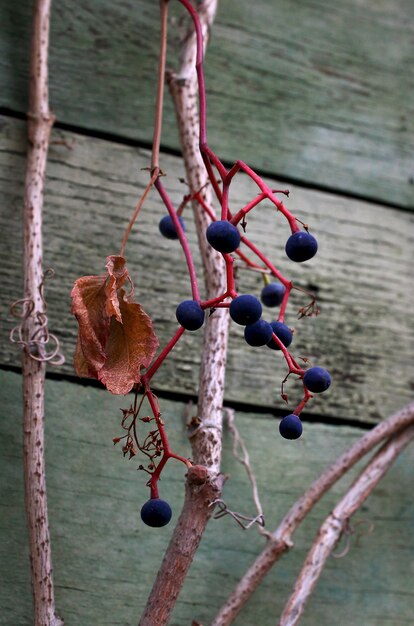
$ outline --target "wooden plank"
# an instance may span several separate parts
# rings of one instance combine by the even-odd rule
[[[221,2],[206,66],[210,142],[222,158],[230,161],[239,158],[276,175],[413,208],[414,86],[412,37],[414,20],[414,4],[409,0],[394,0],[391,4],[372,0],[314,0],[297,0],[294,12],[288,0],[242,1],[235,3]],[[53,7],[51,42],[51,103],[60,121],[144,141],[151,140],[158,41],[158,3],[127,0],[117,3],[101,0],[80,1],[64,0]],[[7,0],[0,5],[0,23],[5,25],[0,43],[0,105],[19,111],[26,111],[31,4]],[[179,148],[171,102],[167,101],[163,140],[166,147]],[[181,15],[177,3],[172,3],[172,12]],[[176,30],[170,38],[176,43]]]
[[[413,214],[304,189],[292,187],[288,206],[303,220],[312,226],[320,244],[318,255],[305,265],[294,264],[285,257],[284,244],[289,234],[287,223],[268,206],[257,209],[248,222],[248,236],[262,248],[282,271],[300,286],[316,288],[322,313],[319,317],[296,320],[297,309],[309,300],[295,293],[285,321],[296,330],[292,348],[293,355],[310,357],[313,363],[328,367],[334,378],[334,386],[308,408],[316,413],[365,421],[378,421],[411,399],[412,390],[413,327],[411,317],[414,296],[412,288],[413,232]],[[48,170],[45,218],[45,267],[52,266],[58,274],[46,286],[51,331],[59,335],[67,361],[59,371],[73,374],[72,362],[77,328],[70,311],[70,290],[77,276],[103,273],[106,255],[117,253],[129,216],[147,180],[147,173],[139,170],[149,164],[149,152],[99,140],[64,134],[72,149],[60,144],[52,145]],[[165,211],[154,190],[143,209],[127,249],[128,264],[136,286],[138,299],[153,318],[162,347],[176,330],[175,309],[178,303],[192,295],[180,246],[159,236],[157,223]],[[4,293],[1,303],[6,332],[15,323],[7,312],[10,303],[20,297],[20,212],[24,166],[24,124],[3,117],[1,124],[0,181],[3,285]],[[280,354],[270,350],[249,348],[242,337],[243,328],[232,324],[225,398],[263,406],[284,408],[279,393],[286,368]],[[186,333],[153,381],[158,389],[194,394],[197,390],[202,333]],[[178,179],[183,175],[180,159],[164,155],[162,165],[167,173],[166,183],[177,206],[187,188]],[[230,201],[234,207],[243,206],[257,191],[241,176]],[[260,293],[261,280],[257,273],[239,271],[239,293]],[[1,363],[16,365],[20,363],[20,351],[6,340],[1,347]],[[196,256],[196,238],[189,214],[185,214],[190,244]],[[293,406],[300,388],[291,382],[287,388]],[[270,320],[276,313],[267,308],[263,317]],[[268,181],[270,185],[278,187],[277,181]]]
[[[129,399],[120,400],[107,392],[64,382],[46,382],[46,427],[47,473],[57,605],[67,625],[97,626],[136,624],[173,528],[151,529],[140,523],[139,508],[149,495],[144,476],[136,471],[139,461],[126,461],[111,439],[119,433],[120,406],[127,406]],[[350,551],[344,559],[331,558],[302,621],[305,626],[331,626],[333,606],[337,625],[361,624],[361,614],[364,626],[405,626],[413,621],[414,595],[410,573],[412,567],[414,503],[411,497],[414,447],[407,449],[352,522],[362,534],[368,521],[374,525],[373,533],[351,537]],[[303,438],[293,443],[279,438],[276,422],[271,416],[239,413],[236,421],[250,453],[269,529],[273,529],[286,511],[319,473],[362,434],[358,429],[306,423]],[[0,424],[0,581],[0,625],[32,625],[29,573],[24,522],[21,460],[21,383],[19,375],[0,371],[0,396],[4,414]],[[229,517],[211,521],[171,621],[171,626],[181,626],[197,619],[206,626],[232,586],[260,549],[263,541],[253,529],[244,532]],[[295,547],[270,574],[236,622],[239,626],[275,624],[317,529],[351,481],[351,475],[328,493],[294,537]],[[223,471],[230,475],[222,497],[231,509],[252,516],[254,512],[248,478],[232,456],[229,434],[224,435]],[[184,455],[190,454],[182,416],[184,405],[162,400],[162,409],[173,448]],[[181,464],[170,462],[160,486],[161,496],[171,501],[176,521],[183,497],[184,470]]]

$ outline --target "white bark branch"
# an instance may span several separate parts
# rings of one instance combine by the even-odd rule
[[[23,419],[24,451],[25,503],[28,525],[35,626],[60,626],[64,623],[56,614],[55,607],[50,540],[46,492],[44,447],[44,399],[45,355],[39,334],[45,333],[45,305],[42,293],[44,279],[42,265],[42,215],[44,182],[50,133],[55,118],[49,109],[48,92],[48,57],[50,0],[37,0],[34,5],[32,39],[28,122],[28,144],[24,207],[24,248],[23,252],[24,280],[23,318],[21,332],[24,344],[23,359],[23,389],[24,411]]]
[[[364,502],[401,452],[414,438],[414,427],[413,424],[387,441],[364,469],[348,491],[322,525],[316,538],[310,550],[296,582],[294,590],[286,605],[279,622],[278,626],[296,626],[304,610],[305,605],[311,594],[318,580],[327,559],[337,544],[349,520],[352,516]]]
[[[220,470],[222,427],[222,414],[229,320],[228,311],[218,308],[213,315],[207,319],[204,335],[204,344],[199,387],[198,414],[201,425],[190,434],[195,462],[207,466],[211,475],[218,475]],[[196,52],[196,39],[192,25],[186,34],[181,51],[181,66],[178,73],[169,72],[168,84],[175,107],[180,140],[185,165],[186,177],[191,193],[202,190],[203,199],[209,207],[213,207],[212,187],[208,183],[207,173],[199,149],[198,87],[195,68]],[[196,201],[193,204],[193,211],[204,270],[207,298],[213,297],[226,291],[225,265],[222,256],[207,244],[204,232],[211,221]],[[197,7],[203,32],[204,50],[207,46],[210,30],[217,8],[217,0],[205,0]]]
[[[293,547],[292,538],[295,531],[312,508],[333,485],[356,463],[379,443],[406,427],[414,423],[414,403],[411,403],[367,433],[345,452],[329,467],[323,473],[296,502],[284,517],[263,549],[241,579],[218,612],[212,622],[211,626],[227,626],[232,623],[270,569],[286,551]]]
[[[139,624],[143,626],[162,626],[167,623],[213,509],[210,504],[220,497],[223,480],[220,471],[222,436],[222,413],[229,319],[226,311],[220,309],[207,319],[204,332],[204,339],[198,401],[198,423],[190,426],[189,433],[195,466],[189,470],[187,479],[185,503]],[[187,179],[192,194],[202,189],[204,201],[212,208],[212,195],[198,147],[198,90],[195,70],[196,42],[192,27],[187,33],[181,53],[181,67],[178,74],[169,73],[168,82],[175,107]],[[208,245],[204,234],[208,224],[208,218],[195,201],[193,210],[198,236],[199,245],[204,267],[207,298],[226,291],[225,267],[222,257]],[[206,46],[210,29],[216,10],[217,0],[204,0],[198,8]]]

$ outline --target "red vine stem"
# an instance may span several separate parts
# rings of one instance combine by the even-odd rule
[[[264,182],[261,177],[256,174],[250,167],[241,160],[237,160],[234,165],[228,173],[226,177],[226,182],[228,182],[241,170],[245,172],[257,185],[269,200],[273,202],[277,208],[287,219],[293,233],[300,230],[297,224],[296,218],[290,213],[279,199],[275,195],[272,190]],[[234,222],[234,218],[230,221],[234,224],[239,222]],[[242,215],[240,219],[244,216]]]
[[[156,421],[159,434],[162,442],[163,450],[163,455],[160,461],[152,475],[150,480],[151,498],[158,498],[158,481],[163,468],[170,458],[174,458],[184,463],[188,466],[191,466],[191,462],[176,454],[171,451],[158,405],[157,404],[154,396],[149,387],[146,387],[145,393]]]
[[[266,198],[272,201],[276,207],[288,220],[292,233],[299,230],[296,219],[284,206],[274,193],[254,171],[242,161],[237,160],[231,169],[227,170],[207,144],[206,115],[206,101],[203,65],[203,37],[201,24],[197,12],[188,0],[179,0],[189,13],[194,23],[196,39],[196,69],[199,91],[199,148],[215,193],[221,204],[221,219],[230,221],[235,225],[244,218],[246,214]],[[174,225],[184,253],[189,273],[193,299],[201,304],[203,309],[213,307],[220,308],[230,306],[223,300],[237,297],[234,280],[233,257],[227,254],[223,254],[226,268],[227,290],[222,294],[201,302],[194,263],[186,237],[177,214],[167,193],[158,176],[155,185],[169,213]],[[154,174],[160,172],[158,163],[163,101],[163,84],[164,80],[167,30],[167,0],[161,0],[161,37],[156,112],[156,126],[154,131],[152,167]],[[232,218],[228,205],[229,187],[238,171],[243,171],[254,181],[262,192]],[[284,285],[286,289],[280,310],[278,320],[283,322],[286,308],[293,284],[285,278],[253,243],[243,236],[243,241]],[[289,372],[303,377],[304,370],[298,366],[291,354],[277,336],[273,333],[273,339],[279,347],[288,365]],[[150,367],[148,380],[159,367],[181,335],[176,335],[163,351],[152,368]],[[311,396],[305,388],[305,396],[296,409],[299,413]],[[219,189],[212,167],[215,166],[223,183],[223,190]],[[211,217],[215,219],[210,210],[199,195],[198,199]]]
[[[193,258],[187,240],[186,236],[178,218],[177,214],[166,191],[163,186],[159,178],[158,178],[155,185],[164,203],[168,210],[175,227],[181,245],[185,256],[189,273],[192,293],[193,300],[200,301],[198,283]]]
[[[228,171],[207,144],[206,115],[206,100],[203,65],[203,34],[200,20],[196,11],[188,0],[179,0],[189,13],[194,23],[196,40],[196,69],[199,91],[199,149],[214,191],[221,205],[221,220],[228,220],[236,226],[254,208],[264,199],[268,198],[287,219],[293,233],[299,230],[296,218],[288,211],[274,193],[254,171],[239,159]],[[199,303],[203,309],[214,308],[228,308],[230,303],[225,299],[237,297],[234,274],[234,258],[229,254],[222,255],[225,265],[226,289],[221,295],[211,297],[207,300],[201,301],[193,258],[179,216],[185,204],[192,197],[198,200],[205,212],[214,220],[214,213],[203,199],[200,191],[186,197],[176,211],[160,179],[159,156],[162,122],[165,65],[166,61],[168,0],[160,0],[161,16],[161,36],[155,121],[151,167],[152,178],[136,208],[125,234],[121,249],[122,253],[132,226],[152,183],[154,183],[169,213],[185,256],[190,279],[192,298]],[[260,189],[261,193],[249,202],[233,217],[229,209],[229,193],[230,185],[239,171],[245,172]],[[260,260],[264,265],[285,287],[285,292],[279,313],[278,321],[283,322],[286,308],[293,285],[277,269],[255,245],[243,236],[242,241]],[[143,378],[150,399],[149,382],[184,332],[184,328],[180,328],[162,351]],[[285,358],[290,374],[295,374],[303,378],[304,370],[298,364],[280,339],[273,333],[272,337]],[[172,454],[168,446],[167,438],[161,425],[164,456],[152,478],[151,485],[152,493],[155,493],[157,480],[164,465]],[[300,412],[311,397],[310,393],[304,387],[304,397],[295,410],[296,415]],[[248,259],[244,253],[239,251],[240,258],[244,259],[248,266],[263,269]],[[215,167],[221,179],[222,190],[214,176],[213,167]],[[158,414],[154,413],[158,423]]]
[[[174,347],[181,337],[185,330],[181,325],[172,338],[164,348],[157,358],[142,378],[143,382],[149,383],[151,379],[159,368],[162,363]]]

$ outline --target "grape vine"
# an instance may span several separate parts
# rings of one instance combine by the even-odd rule
[[[150,499],[141,510],[142,521],[151,526],[164,526],[171,518],[169,506],[159,498],[158,481],[168,459],[175,458],[190,466],[192,462],[174,453],[170,448],[159,403],[151,388],[152,378],[185,332],[195,332],[203,326],[207,312],[211,316],[217,308],[228,308],[230,316],[234,322],[245,327],[244,338],[250,346],[264,346],[282,353],[289,371],[282,383],[282,398],[288,402],[283,386],[289,376],[295,376],[303,387],[303,397],[291,413],[281,420],[279,431],[285,439],[297,439],[302,433],[301,413],[313,394],[325,391],[332,381],[329,373],[321,367],[302,368],[288,348],[293,340],[292,330],[285,324],[285,315],[292,289],[298,289],[246,235],[246,216],[267,199],[288,222],[291,232],[285,247],[285,253],[293,262],[304,263],[316,254],[318,247],[315,237],[308,232],[308,227],[287,209],[277,195],[289,195],[287,190],[272,190],[256,172],[240,159],[231,167],[226,167],[207,143],[206,100],[203,64],[203,35],[198,15],[189,0],[179,0],[193,20],[197,42],[196,67],[199,91],[199,148],[219,209],[220,219],[216,219],[214,211],[203,199],[201,190],[186,196],[179,207],[175,208],[162,182],[162,172],[158,164],[161,130],[167,20],[167,2],[161,4],[161,47],[156,114],[150,181],[126,230],[119,257],[108,257],[108,277],[85,277],[76,282],[72,295],[77,303],[73,310],[81,325],[87,300],[85,290],[98,283],[100,299],[104,290],[106,299],[99,302],[98,311],[94,311],[97,322],[94,337],[102,354],[102,365],[95,353],[91,356],[89,335],[83,332],[77,348],[77,373],[98,377],[112,393],[125,393],[134,387],[135,401],[128,409],[124,409],[121,425],[126,434],[113,439],[115,444],[122,442],[122,452],[131,458],[139,453],[146,460],[138,467],[149,475]],[[156,188],[168,213],[159,222],[160,234],[168,239],[180,241],[188,269],[192,298],[179,304],[176,311],[179,328],[157,357],[153,359],[157,342],[149,319],[138,304],[133,304],[133,285],[126,268],[123,254],[133,224],[152,185]],[[207,241],[224,258],[226,277],[226,290],[209,299],[202,301],[193,258],[187,240],[183,210],[189,201],[195,201],[211,220],[205,234]],[[258,193],[234,214],[229,209],[229,189],[239,173],[246,174],[255,184]],[[119,347],[121,339],[129,348],[143,336],[136,324],[145,326],[148,349],[144,355],[137,355],[126,384],[120,383],[119,363],[125,355]],[[264,283],[260,300],[252,294],[238,293],[235,284],[235,259],[238,266],[262,272]],[[309,294],[311,302],[299,310],[299,317],[317,315],[319,311],[314,296]],[[279,307],[278,318],[270,323],[262,319],[262,303],[270,307]],[[101,312],[107,313],[107,327],[102,331]],[[123,287],[127,280],[132,290],[127,295]],[[150,414],[141,415],[145,401]],[[141,434],[143,424],[148,424],[148,430]],[[110,359],[107,352],[108,345],[112,346]],[[97,281],[79,282],[86,279],[102,279]],[[114,324],[118,324],[116,334],[113,329]],[[142,366],[146,373],[139,373]]]

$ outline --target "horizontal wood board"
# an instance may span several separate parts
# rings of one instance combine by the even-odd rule
[[[330,370],[334,379],[331,390],[307,405],[314,414],[372,422],[380,420],[411,399],[413,386],[412,356],[414,347],[412,269],[414,243],[413,214],[292,186],[288,207],[309,224],[320,245],[317,257],[304,264],[293,264],[284,254],[284,245],[290,231],[285,220],[269,206],[258,207],[248,220],[247,234],[296,285],[317,290],[321,313],[319,317],[296,320],[297,309],[308,302],[306,296],[295,292],[285,322],[296,330],[291,350],[296,357],[305,356]],[[59,336],[66,359],[65,365],[53,371],[73,375],[72,361],[77,330],[75,320],[70,313],[70,293],[74,280],[81,275],[104,273],[106,255],[118,253],[124,229],[147,180],[147,173],[140,170],[149,164],[149,153],[141,149],[56,131],[53,137],[48,168],[44,222],[44,267],[53,267],[57,275],[46,284],[50,331]],[[128,266],[136,286],[137,299],[152,317],[162,347],[176,330],[175,309],[179,302],[192,296],[183,256],[179,244],[160,237],[157,224],[165,211],[154,190],[145,204],[127,247]],[[3,271],[1,307],[2,337],[0,362],[4,365],[20,365],[19,348],[6,339],[15,321],[7,312],[11,303],[21,297],[21,213],[25,158],[24,154],[25,138],[24,123],[1,117],[0,186],[0,221],[2,236],[1,262]],[[242,327],[233,324],[231,328],[225,399],[273,408],[285,407],[280,398],[280,385],[286,370],[281,354],[266,348],[250,348],[244,341]],[[202,331],[185,334],[154,379],[154,386],[161,390],[195,394],[197,390]],[[187,188],[178,180],[183,174],[180,158],[163,156],[162,166],[166,173],[165,183],[177,207]],[[257,191],[241,176],[230,199],[232,208],[243,206]],[[256,273],[239,271],[239,293],[260,293],[261,279]],[[184,213],[190,245],[197,259],[197,248],[191,213]],[[287,387],[292,409],[299,398],[301,388],[292,381]],[[276,311],[265,308],[264,319],[275,319]],[[202,288],[202,274],[197,261],[200,284]],[[277,181],[268,181],[270,185],[278,187]],[[59,143],[63,138],[71,148]]]
[[[296,0],[293,11],[291,0],[244,0],[237,2],[221,2],[206,63],[209,142],[221,157],[229,161],[240,158],[273,174],[410,208],[414,206],[414,180],[412,158],[414,147],[414,3],[410,0],[379,1],[375,0]],[[59,121],[144,142],[151,141],[158,46],[158,3],[147,1],[64,0],[52,6],[50,66],[51,103]],[[30,27],[32,2],[6,0],[0,4],[0,22],[3,26],[0,42],[0,106],[26,113]],[[167,97],[163,141],[166,147],[177,149],[179,145],[172,106]],[[181,27],[171,29],[169,66],[174,65]],[[171,3],[173,19],[183,15],[177,3]]]
[[[46,382],[46,433],[47,477],[57,606],[67,626],[125,626],[137,623],[169,538],[172,526],[154,530],[142,525],[138,510],[148,497],[145,476],[135,470],[140,460],[127,461],[111,439],[119,434],[120,408],[128,403],[103,391],[64,382]],[[414,447],[407,449],[352,521],[358,534],[352,536],[348,554],[343,559],[330,559],[301,622],[305,626],[331,626],[333,611],[337,626],[408,626],[414,613],[413,568],[414,505],[411,497]],[[248,447],[269,529],[273,529],[284,514],[321,471],[362,434],[357,428],[307,424],[302,438],[294,443],[279,438],[276,421],[270,415],[236,414],[236,423]],[[21,380],[18,374],[0,372],[0,395],[3,411],[0,423],[0,625],[5,626],[28,626],[32,625],[29,571],[23,503],[21,444]],[[207,626],[224,598],[264,544],[254,528],[243,532],[232,519],[211,520],[169,626],[183,626],[195,619]],[[356,474],[346,477],[320,502],[294,536],[295,548],[274,568],[235,623],[239,626],[274,626],[317,529]],[[247,475],[232,456],[229,432],[224,433],[223,471],[230,475],[222,495],[230,509],[248,515],[255,515]],[[173,450],[185,455],[190,455],[183,416],[185,405],[162,400],[162,409]],[[160,486],[160,495],[172,503],[174,524],[182,503],[185,472],[181,464],[170,461]],[[373,532],[363,534],[372,522]]]

